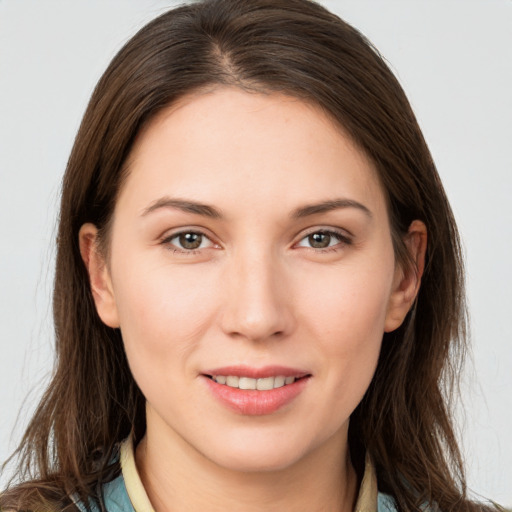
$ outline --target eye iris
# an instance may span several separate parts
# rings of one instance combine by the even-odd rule
[[[184,233],[179,235],[179,242],[182,247],[186,249],[195,249],[199,248],[202,242],[202,235],[197,233]]]
[[[322,233],[318,232],[320,233],[314,233],[308,236],[308,240],[312,248],[325,248],[329,246],[331,240],[331,236],[326,233]]]

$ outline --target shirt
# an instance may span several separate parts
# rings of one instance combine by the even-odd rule
[[[121,474],[113,480],[103,486],[105,505],[107,512],[154,512],[137,470],[135,462],[133,444],[130,437],[121,444],[120,453]],[[388,495],[378,492],[375,470],[370,457],[366,457],[365,469],[356,504],[355,512],[396,512],[393,499]],[[83,512],[88,512],[83,503],[76,502],[77,507]],[[98,507],[92,506],[88,509],[94,512],[99,512]]]

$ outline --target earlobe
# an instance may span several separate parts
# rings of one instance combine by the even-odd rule
[[[101,319],[107,326],[115,328],[119,327],[118,313],[109,270],[104,257],[98,247],[98,230],[94,224],[87,223],[81,226],[79,233],[79,244],[81,256],[89,275],[89,281],[97,312]]]
[[[404,236],[404,242],[410,257],[410,264],[406,266],[398,265],[395,271],[392,293],[389,300],[384,329],[385,332],[390,332],[398,328],[402,323],[413,304],[418,294],[425,265],[425,259],[427,244],[427,230],[425,225],[422,221],[416,220],[411,223],[407,234]]]

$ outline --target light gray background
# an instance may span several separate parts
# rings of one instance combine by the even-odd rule
[[[512,171],[512,0],[402,0],[366,1],[324,0],[325,4],[367,35],[390,62],[410,98],[438,166],[460,226],[467,253],[468,288],[472,317],[474,363],[464,377],[463,396],[467,414],[459,413],[470,486],[476,492],[512,506],[512,270],[511,204]],[[131,0],[0,0],[0,429],[0,461],[13,449],[50,372],[52,361],[51,293],[54,229],[60,181],[78,125],[95,82],[120,46],[141,26],[173,4],[169,1]],[[18,410],[29,392],[29,397],[15,427]]]

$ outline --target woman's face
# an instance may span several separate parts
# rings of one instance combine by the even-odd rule
[[[147,400],[148,435],[173,441],[222,467],[246,471],[284,468],[323,449],[345,446],[349,417],[365,393],[376,368],[383,332],[397,328],[407,310],[399,300],[403,292],[402,273],[395,263],[385,198],[373,165],[349,138],[317,108],[285,95],[248,93],[234,88],[219,88],[212,92],[189,96],[161,113],[140,133],[128,162],[128,177],[120,192],[113,219],[108,264],[92,282],[99,314],[108,325],[120,326],[131,371]]]

